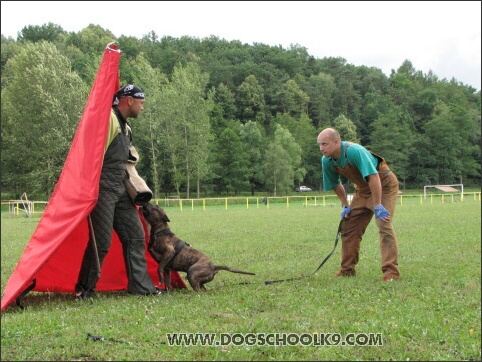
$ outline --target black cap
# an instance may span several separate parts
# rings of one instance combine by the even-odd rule
[[[114,97],[113,104],[114,105],[120,104],[119,103],[119,98],[123,97],[127,97],[130,96],[137,99],[144,99],[145,97],[143,90],[139,87],[131,84],[128,84],[117,91]]]

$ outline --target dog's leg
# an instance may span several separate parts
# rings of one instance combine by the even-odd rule
[[[171,286],[171,270],[169,269],[168,268],[165,272],[165,281],[166,291],[170,291],[172,289]]]
[[[161,285],[165,284],[165,273],[164,268],[159,265],[158,269],[157,272],[158,270],[159,281]]]
[[[195,267],[193,268],[194,265],[187,270],[187,274],[186,276],[192,288],[195,292],[199,292],[199,291],[201,288],[200,280],[198,276],[198,272]]]
[[[158,267],[157,272],[160,284],[164,284],[165,283],[164,272],[164,268],[161,264],[160,262],[162,259],[162,255],[156,252],[154,249],[151,248],[148,250],[151,255],[158,263]]]
[[[171,259],[175,254],[175,251],[173,247],[169,247],[167,251],[161,254],[157,252],[151,248],[149,251],[153,257],[158,263],[158,274],[160,283],[166,285],[166,290],[171,289],[171,285],[170,270],[166,270],[166,267],[169,263]]]
[[[194,278],[193,278],[192,274],[187,273],[187,278],[192,288],[195,292],[199,292],[200,288],[201,288],[199,282]]]
[[[214,270],[214,266],[212,263],[206,264],[204,259],[203,262],[199,262],[194,264],[188,269],[187,274],[187,278],[190,284],[194,291],[199,292],[201,289],[206,290],[204,284],[209,282],[213,280],[216,273],[218,272]]]

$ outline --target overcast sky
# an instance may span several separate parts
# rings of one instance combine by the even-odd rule
[[[317,58],[332,57],[343,57],[349,64],[380,68],[388,77],[392,69],[397,70],[406,59],[412,62],[415,69],[426,74],[431,70],[439,79],[456,80],[481,90],[481,1],[355,1],[162,1],[1,1],[1,34],[15,39],[23,27],[30,25],[43,25],[51,22],[62,27],[65,31],[77,32],[91,24],[98,25],[118,36],[125,35],[140,38],[153,30],[160,38],[164,36],[174,37],[189,36],[201,39],[212,35],[228,41],[235,40],[250,44],[257,43],[280,46],[286,49],[295,44],[306,48],[309,54]]]

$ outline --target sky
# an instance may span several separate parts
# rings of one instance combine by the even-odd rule
[[[78,32],[92,23],[110,31],[117,37],[123,35],[141,38],[153,30],[159,38],[166,36],[177,38],[188,36],[201,39],[213,36],[229,41],[236,40],[249,44],[259,43],[286,48],[296,45],[306,48],[308,53],[316,58],[341,57],[349,64],[380,68],[388,77],[392,70],[396,70],[408,59],[416,70],[426,74],[430,71],[440,79],[450,80],[454,78],[459,82],[474,87],[478,92],[481,88],[481,1],[252,1],[11,1],[1,1],[1,35],[15,39],[24,26],[53,23],[70,32]]]

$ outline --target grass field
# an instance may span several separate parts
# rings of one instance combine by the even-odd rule
[[[167,296],[155,297],[130,296],[123,292],[99,293],[94,301],[75,301],[70,294],[30,293],[24,300],[25,310],[12,306],[1,314],[1,360],[232,360],[481,360],[481,205],[480,200],[468,198],[464,202],[399,205],[393,222],[399,238],[401,280],[386,283],[381,282],[380,259],[376,227],[373,221],[369,226],[362,243],[356,278],[333,278],[339,267],[340,244],[330,259],[315,275],[297,280],[266,285],[265,280],[282,279],[311,274],[333,248],[339,220],[340,208],[315,206],[297,208],[273,207],[194,210],[167,207],[171,228],[178,236],[206,254],[216,263],[254,272],[256,276],[240,275],[222,271],[207,285],[208,291],[196,295],[191,289],[174,291]],[[13,217],[3,215],[1,233],[1,277],[2,291],[38,222],[39,218]],[[216,341],[235,342],[227,345],[170,345],[167,334],[198,333],[200,337],[213,333]],[[318,341],[313,345],[294,344],[300,336]],[[103,341],[88,340],[87,333],[104,337]],[[263,336],[273,343],[261,344]]]

